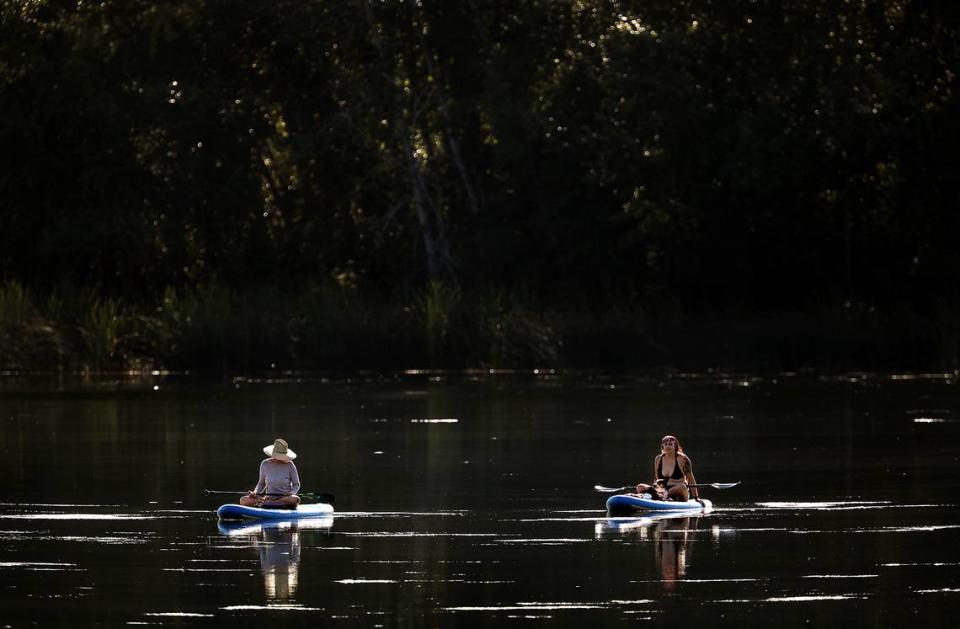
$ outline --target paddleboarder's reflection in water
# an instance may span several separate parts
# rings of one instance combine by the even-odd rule
[[[296,600],[299,582],[299,570],[301,558],[301,535],[307,530],[315,529],[329,531],[333,523],[333,517],[312,519],[299,522],[276,522],[228,524],[220,522],[219,527],[221,533],[234,537],[247,539],[258,552],[263,580],[266,604],[287,604]]]
[[[673,514],[668,515],[664,514],[637,518],[609,518],[604,522],[599,522],[596,531],[598,537],[611,534],[638,537],[642,540],[654,542],[654,557],[659,570],[661,586],[664,593],[672,593],[685,575],[691,558],[694,534],[698,527],[699,517],[680,516]]]
[[[690,556],[689,534],[691,530],[696,528],[696,518],[676,518],[657,522],[652,528],[652,536],[655,542],[655,556],[660,569],[661,579],[664,592],[671,592],[675,590],[677,582],[686,574],[686,569]]]
[[[297,595],[300,557],[300,533],[295,524],[288,528],[267,528],[263,530],[263,538],[257,545],[259,553],[267,603],[280,602],[284,603],[293,600]]]

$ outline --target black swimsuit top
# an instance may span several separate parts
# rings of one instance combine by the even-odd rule
[[[658,465],[657,475],[659,479],[670,480],[668,479],[684,480],[685,476],[681,468],[679,456],[677,457],[673,471],[669,477],[665,477],[662,470],[663,457],[661,455]]]

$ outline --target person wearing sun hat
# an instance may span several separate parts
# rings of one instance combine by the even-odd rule
[[[274,443],[263,448],[263,452],[269,457],[261,462],[259,472],[259,478],[256,487],[245,496],[240,498],[240,504],[245,506],[283,508],[295,508],[301,501],[297,494],[301,485],[297,469],[292,460],[297,456],[295,452],[289,448],[288,444],[283,438],[276,438]]]

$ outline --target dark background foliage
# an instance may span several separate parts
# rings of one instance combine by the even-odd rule
[[[384,355],[411,356],[411,347],[425,347],[423,361],[438,364],[562,362],[574,346],[625,347],[634,360],[613,353],[572,362],[613,365],[672,363],[693,331],[741,325],[752,330],[729,340],[749,338],[783,365],[810,362],[782,348],[813,334],[824,347],[877,345],[876,337],[852,341],[870,321],[880,338],[901,332],[922,338],[920,356],[907,356],[899,342],[885,352],[887,364],[956,367],[960,255],[958,200],[957,13],[952,2],[580,1],[342,2],[186,0],[132,2],[4,2],[0,14],[0,278],[40,297],[85,294],[118,301],[122,312],[170,308],[169,294],[250,294],[306,312],[341,312],[325,322],[330,336],[360,319],[389,336],[411,311],[425,338],[403,340]],[[281,324],[282,361],[323,366],[332,356],[295,340],[308,315]],[[487,338],[471,327],[489,325],[509,338],[494,357],[450,338]],[[163,339],[134,353],[192,362]],[[225,297],[230,309],[256,307],[250,298]],[[848,355],[850,365],[873,365],[857,348]],[[310,294],[315,310],[290,301]]]

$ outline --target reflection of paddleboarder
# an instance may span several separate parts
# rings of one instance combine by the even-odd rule
[[[673,592],[678,581],[685,575],[687,562],[688,538],[688,532],[691,527],[691,518],[678,518],[658,522],[653,529],[653,538],[655,542],[655,555],[660,571],[663,588],[665,592]]]
[[[641,540],[653,542],[655,560],[659,569],[662,588],[666,594],[674,591],[677,583],[684,577],[689,560],[689,532],[696,529],[699,518],[667,513],[637,518],[612,518],[603,523],[598,523],[596,533],[598,537],[605,532],[613,532],[622,535],[633,534]]]
[[[286,603],[295,600],[298,589],[299,565],[301,557],[301,548],[300,535],[305,531],[319,532],[328,537],[334,522],[333,516],[324,518],[310,518],[294,522],[287,521],[233,522],[220,521],[217,526],[221,534],[238,538],[245,541],[244,545],[256,550],[259,556],[267,605]]]
[[[295,598],[298,586],[298,571],[300,559],[300,545],[299,532],[295,526],[288,528],[263,528],[263,540],[258,541],[258,546],[267,602],[285,602]]]

